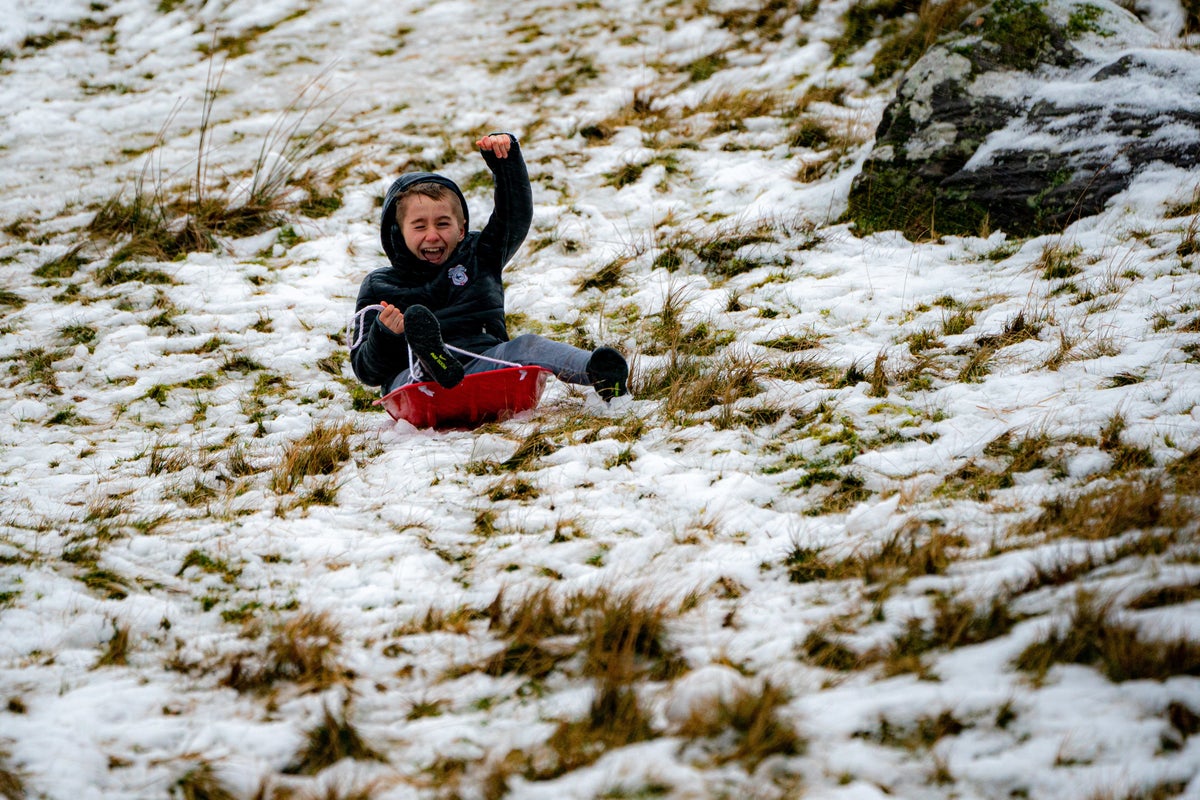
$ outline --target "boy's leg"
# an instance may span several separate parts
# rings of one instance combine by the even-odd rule
[[[587,361],[592,354],[588,351],[534,334],[523,334],[509,341],[501,343],[485,351],[479,355],[525,365],[539,366],[550,370],[560,379],[573,384],[589,384],[586,372]],[[503,365],[479,359],[472,359],[466,366],[466,373],[471,374],[503,368]]]
[[[404,311],[404,330],[408,343],[419,362],[422,371],[443,387],[452,388],[460,383],[465,375],[462,364],[446,350],[441,336],[440,325],[432,312],[422,305],[412,305]]]
[[[396,390],[413,382],[410,369],[405,369],[395,377],[383,393],[386,394]]]
[[[480,355],[526,365],[540,366],[550,370],[560,379],[573,384],[592,385],[604,400],[627,393],[628,366],[624,358],[614,348],[602,347],[589,351],[533,334],[523,334],[510,341],[499,344]],[[470,374],[501,368],[503,366],[475,358],[467,364],[466,373]]]

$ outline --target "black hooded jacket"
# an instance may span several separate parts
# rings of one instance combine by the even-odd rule
[[[432,310],[441,324],[444,341],[477,354],[507,339],[501,271],[522,243],[532,222],[532,191],[517,139],[512,137],[512,147],[504,160],[487,151],[481,152],[495,179],[494,210],[483,231],[468,232],[444,263],[436,266],[418,258],[407,249],[395,213],[398,193],[417,183],[431,182],[447,186],[458,195],[469,228],[468,206],[459,187],[447,177],[431,173],[408,173],[397,179],[387,191],[381,217],[381,241],[391,265],[370,272],[361,284],[355,310],[384,301],[403,309],[418,303]],[[409,366],[406,336],[394,333],[377,321],[377,309],[365,313],[363,323],[366,337],[350,354],[354,373],[365,385],[388,387],[398,374]]]

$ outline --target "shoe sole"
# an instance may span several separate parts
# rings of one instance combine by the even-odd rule
[[[431,311],[423,306],[417,305],[411,307],[404,312],[406,337],[424,372],[443,388],[452,388],[460,383],[464,376],[463,366],[446,349],[440,334],[440,325]]]

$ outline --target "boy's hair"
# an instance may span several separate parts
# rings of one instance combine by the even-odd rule
[[[459,224],[465,224],[465,214],[457,194],[451,189],[445,185],[433,182],[422,182],[411,185],[396,195],[395,212],[397,224],[403,225],[408,200],[415,195],[420,195],[439,201],[449,199],[453,200],[451,207]]]

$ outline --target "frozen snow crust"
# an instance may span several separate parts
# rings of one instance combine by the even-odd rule
[[[168,797],[575,798],[1084,798],[1199,796],[1196,503],[1200,438],[1198,174],[1170,167],[1143,175],[1103,210],[1053,235],[1019,239],[996,233],[912,243],[893,231],[859,238],[837,221],[894,85],[863,81],[875,41],[835,68],[828,41],[841,34],[844,1],[783,12],[768,4],[623,3],[116,2],[0,3],[0,154],[0,794],[59,800]],[[402,170],[437,168],[466,188],[477,226],[491,206],[474,139],[500,128],[518,133],[534,179],[535,227],[507,274],[510,326],[587,344],[612,343],[633,356],[635,399],[612,407],[554,382],[537,410],[474,432],[434,433],[391,422],[348,375],[343,334],[362,275],[386,262],[378,246],[378,200]],[[100,210],[153,192],[187,200],[200,152],[209,197],[244,197],[258,160],[293,177],[272,227],[174,258],[114,258],[129,241],[88,231]],[[331,138],[291,164],[273,130],[311,131],[329,114]],[[1143,8],[1171,52],[1179,8]],[[219,73],[207,128],[201,111]]]

